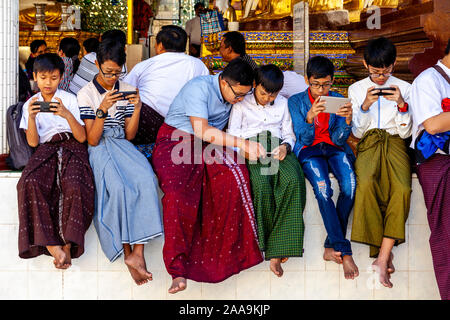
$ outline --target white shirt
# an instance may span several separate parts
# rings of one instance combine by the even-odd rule
[[[353,111],[353,124],[352,131],[355,137],[360,138],[369,130],[377,128],[386,130],[389,134],[394,135],[398,134],[403,140],[411,135],[412,119],[409,110],[403,113],[398,111],[396,102],[387,100],[381,95],[378,100],[372,104],[367,112],[362,111],[361,107],[366,97],[368,87],[388,87],[392,85],[397,85],[405,102],[410,106],[410,91],[411,85],[407,82],[392,76],[390,76],[385,84],[381,86],[377,85],[368,77],[353,84],[349,87],[348,96],[351,99]]]
[[[69,124],[66,119],[58,115],[55,115],[50,112],[38,112],[35,119],[40,144],[50,141],[52,137],[56,134],[64,132],[72,132]],[[54,102],[59,102],[54,98],[56,97],[60,98],[65,107],[71,112],[76,120],[84,127],[84,123],[80,118],[80,113],[76,96],[63,90],[58,89],[55,93],[51,101]],[[23,106],[23,112],[19,128],[27,130],[28,128],[28,124],[29,114],[28,109],[31,98],[38,97],[38,101],[44,101],[40,91],[29,99]]]
[[[308,88],[308,86],[305,81],[304,76],[294,71],[283,71],[284,79],[284,84],[279,94],[288,99],[289,98],[293,95],[304,91]]]
[[[126,83],[119,80],[111,90],[107,90],[100,85],[95,78],[85,86],[78,92],[77,97],[80,113],[80,117],[83,119],[90,119],[95,120],[95,114],[107,93],[115,89],[119,91],[134,91],[136,88]],[[108,114],[104,124],[104,128],[109,127],[113,127],[118,125],[124,128],[125,124],[125,118],[131,117],[134,111],[134,105],[132,105],[126,100],[119,100],[108,109]]]
[[[412,136],[412,140],[411,147],[414,149],[415,139],[424,128],[422,124],[426,120],[443,112],[442,105],[442,100],[446,98],[450,98],[450,86],[440,73],[431,67],[421,73],[413,82],[411,90],[411,112],[413,117]],[[439,65],[450,78],[450,70],[440,61],[436,64]]]
[[[208,69],[200,59],[190,56],[180,52],[166,52],[153,57],[137,64],[131,71],[124,80],[131,85],[137,87],[142,101],[160,114],[165,117],[172,102],[177,94],[186,83],[193,78],[202,75],[209,75]]]
[[[270,131],[272,136],[280,138],[282,143],[289,143],[293,151],[296,139],[293,129],[292,121],[288,107],[288,100],[282,96],[278,95],[273,105],[268,104],[264,106],[257,104],[254,95],[248,95],[240,102],[233,105],[229,120],[227,133],[246,139],[255,136],[264,131]]]
[[[201,43],[201,26],[200,17],[197,16],[192,19],[187,21],[186,24],[185,30],[190,39],[190,43],[193,44],[200,45]]]

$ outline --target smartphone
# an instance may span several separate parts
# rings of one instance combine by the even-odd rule
[[[388,91],[395,91],[396,89],[392,87],[384,87],[380,88],[375,88],[371,91],[379,91],[372,94],[380,96],[389,95],[393,95],[393,93],[391,92],[385,92]]]
[[[325,96],[320,96],[320,101],[326,101],[325,108],[324,112],[329,113],[337,113],[340,107],[341,107],[345,104],[352,101],[348,98],[341,97]]]
[[[59,102],[51,102],[37,101],[32,104],[34,105],[39,105],[40,112],[55,112],[50,110],[50,107],[55,107],[59,105]]]
[[[127,100],[126,96],[134,94],[137,94],[137,91],[120,91],[113,94],[116,95],[120,94],[122,95],[122,99],[120,100]]]

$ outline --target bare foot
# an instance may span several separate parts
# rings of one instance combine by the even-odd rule
[[[281,277],[283,274],[283,270],[281,266],[281,259],[279,258],[272,258],[270,261],[270,269],[276,276]]]
[[[141,285],[146,283],[152,280],[152,274],[146,270],[146,265],[144,256],[134,251],[125,258],[125,263],[127,266],[133,279],[135,280],[136,284]]]
[[[287,258],[281,258],[281,263],[283,263],[287,262],[289,258],[285,257]]]
[[[53,262],[56,268],[59,269],[67,269],[71,265],[66,263],[66,254],[63,249],[62,246],[46,246],[47,249],[54,258]]]
[[[66,256],[64,264],[68,266],[66,267],[70,267],[71,265],[71,245],[70,243],[65,245],[62,248]]]
[[[387,271],[390,275],[391,274],[395,272],[395,268],[393,264],[393,260],[394,256],[392,252],[391,251],[390,256],[388,260],[388,266]]]
[[[386,287],[391,288],[393,287],[393,285],[390,281],[390,274],[388,271],[388,263],[386,262],[379,261],[379,259],[377,259],[373,262],[372,266],[373,270],[377,272],[379,275],[379,279],[381,284]]]
[[[351,255],[345,255],[343,259],[343,267],[345,279],[352,279],[352,280],[358,276],[359,276],[359,272],[358,268],[355,263]]]
[[[172,284],[168,291],[168,292],[172,294],[185,290],[187,286],[186,281],[186,279],[182,277],[178,277],[174,279],[173,278]]]
[[[338,264],[342,264],[343,262],[341,255],[341,252],[336,251],[332,248],[325,248],[323,256],[323,259],[327,261],[333,261],[337,263]]]

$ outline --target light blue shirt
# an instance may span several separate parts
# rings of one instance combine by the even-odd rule
[[[190,117],[197,117],[207,119],[209,125],[221,130],[226,126],[230,115],[232,105],[224,100],[221,93],[219,83],[219,74],[214,76],[210,75],[197,77],[187,82],[175,98],[170,107],[165,119],[165,123],[180,130],[194,134],[192,126],[190,121]]]

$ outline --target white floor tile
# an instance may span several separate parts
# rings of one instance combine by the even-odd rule
[[[98,299],[98,273],[94,271],[80,271],[78,272],[64,272],[63,275],[63,291],[65,300],[94,300]]]
[[[409,293],[409,272],[397,271],[391,275],[391,281],[393,284],[393,288],[387,288],[378,283],[380,282],[375,282],[374,298],[378,300],[403,300],[408,299]],[[374,275],[375,279],[378,279],[378,276],[375,272]]]
[[[332,299],[339,299],[340,272],[336,271],[307,271],[305,275],[305,299],[317,300]]]
[[[62,275],[63,271],[30,271],[28,279],[29,299],[45,300],[62,299],[63,297],[63,282]]]
[[[27,270],[28,262],[33,259],[21,259],[18,254],[18,225],[0,225],[0,271],[22,271]]]
[[[246,271],[240,273],[237,279],[237,299],[270,299],[270,279],[271,271]]]
[[[130,274],[128,272],[108,271],[98,272],[98,298],[101,300],[106,300],[131,299],[132,294],[131,293],[132,289],[131,288],[133,281]]]
[[[28,298],[28,271],[4,271],[0,273],[0,300],[23,300]]]
[[[202,299],[215,300],[229,300],[236,299],[237,291],[237,279],[240,275],[235,275],[231,277],[220,283],[214,284],[206,283],[202,283]]]
[[[435,275],[433,271],[427,271],[423,272],[409,272],[409,299],[420,300],[440,300],[440,296],[438,287],[436,281]]]
[[[297,272],[285,271],[282,277],[280,278],[272,274],[270,276],[270,299],[279,300],[301,300],[305,298],[305,272]]]

